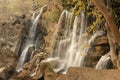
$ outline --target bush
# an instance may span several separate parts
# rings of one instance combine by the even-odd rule
[[[58,21],[60,14],[60,10],[56,8],[52,8],[50,16],[50,19],[53,23],[54,22]]]

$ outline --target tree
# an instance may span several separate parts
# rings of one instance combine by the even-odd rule
[[[108,34],[108,38],[110,46],[110,51],[111,59],[114,65],[118,67],[119,69],[120,67],[120,48],[119,50],[120,44],[120,36],[119,27],[117,26],[114,18],[112,12],[108,11],[107,7],[100,1],[98,0],[91,0],[94,5],[99,9],[97,10],[101,10],[100,11],[103,15],[106,21],[106,26]]]

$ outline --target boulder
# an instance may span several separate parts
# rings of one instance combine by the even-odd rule
[[[118,70],[97,70],[90,68],[80,68],[76,67],[75,69],[75,67],[71,67],[70,69],[69,67],[67,74],[59,76],[57,79],[58,80],[119,80],[120,79],[119,74],[120,76],[120,71]]]
[[[0,68],[0,80],[7,80],[9,76],[8,72],[6,68]]]

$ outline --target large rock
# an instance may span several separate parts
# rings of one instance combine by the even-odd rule
[[[86,66],[89,67],[94,68],[102,56],[108,53],[109,51],[109,47],[107,46],[95,46],[91,48],[90,48],[88,52],[88,54],[86,58]],[[110,65],[110,67],[111,67],[111,66]]]
[[[0,80],[7,80],[9,76],[8,72],[6,68],[0,68]]]
[[[63,75],[57,78],[57,80],[120,80],[119,74],[120,76],[120,71],[118,70],[96,70],[89,68],[75,68],[71,67],[70,69],[69,67],[67,74],[65,75]]]
[[[52,66],[48,63],[43,63],[43,65],[47,68],[44,68],[44,79],[47,80],[56,80],[56,79],[58,75],[59,74],[56,74],[53,70]],[[42,70],[42,69],[41,68],[41,70]]]

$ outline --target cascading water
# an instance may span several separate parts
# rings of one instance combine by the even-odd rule
[[[27,55],[28,49],[33,46],[35,46],[35,39],[37,26],[39,19],[41,16],[44,10],[45,7],[46,9],[47,5],[46,5],[42,7],[39,14],[36,16],[36,17],[35,19],[35,14],[34,12],[32,17],[31,18],[32,27],[31,25],[28,36],[25,42],[25,45],[23,50],[20,56],[18,64],[18,69],[21,70],[25,61],[25,59]]]
[[[63,12],[60,17],[58,24],[58,28],[56,34],[57,35],[59,36],[59,31],[61,28],[65,28],[62,32],[62,36],[63,38],[59,40],[59,41],[56,48],[52,51],[54,51],[51,57],[49,57],[53,59],[49,59],[45,61],[54,60],[56,59],[57,63],[58,62],[60,63],[56,65],[59,66],[54,69],[55,72],[59,72],[61,69],[63,74],[63,72],[66,72],[67,68],[69,68],[71,66],[76,67],[80,67],[84,66],[84,61],[87,54],[88,48],[89,50],[88,39],[85,34],[85,29],[87,26],[87,20],[85,12],[82,12],[80,16],[74,16],[73,14],[66,11],[63,11]]]
[[[27,45],[24,49],[19,59],[18,65],[18,69],[21,70],[25,60],[27,52],[29,48],[30,47],[34,45],[32,43],[31,45]]]
[[[67,69],[72,66],[73,67],[81,67],[85,66],[85,62],[88,51],[89,48],[92,43],[94,42],[95,38],[96,38],[104,34],[104,31],[99,31],[92,35],[91,38],[88,38],[86,35],[86,30],[85,30],[87,26],[87,17],[85,13],[86,12],[81,12],[80,16],[75,16],[71,13],[68,12],[64,10],[59,19],[57,29],[54,35],[58,37],[59,36],[60,36],[59,41],[55,41],[58,43],[55,43],[55,47],[53,51],[53,54],[47,59],[42,62],[56,61],[55,60],[57,61],[55,63],[57,67],[55,68],[54,69],[55,73],[56,72],[66,73]],[[98,69],[102,67],[103,69],[104,65],[105,67],[108,61],[107,57],[104,57],[105,63],[105,65],[102,57],[102,61],[101,59],[96,66],[96,69]],[[61,38],[63,39],[60,39]]]
[[[110,53],[108,53],[106,54],[100,58],[97,64],[96,63],[95,69],[107,69],[108,63],[109,65],[110,57]],[[91,40],[90,38],[88,42],[91,46],[93,44],[96,38],[101,36],[105,34],[105,32],[100,30],[101,31],[99,31],[92,35]]]
[[[105,32],[101,30],[98,31],[92,35],[88,42],[91,46],[92,45],[97,37],[99,37],[105,34]]]
[[[106,69],[109,61],[110,61],[110,54],[108,52],[106,55],[102,56],[95,67],[95,69]]]
[[[86,13],[84,12],[80,12],[82,13],[78,16],[75,16],[71,13],[68,12],[64,10],[60,17],[58,22],[57,29],[54,34],[55,35],[55,39],[54,41],[55,45],[53,51],[53,52],[50,56],[50,57],[42,61],[43,62],[47,62],[51,61],[55,62],[56,67],[54,69],[55,73],[56,72],[66,73],[67,69],[72,66],[73,67],[81,67],[85,66],[85,62],[89,47],[96,37],[101,36],[103,33],[103,31],[99,31],[91,36],[90,40],[88,36],[86,36],[87,18]],[[20,57],[18,65],[19,69],[22,69],[22,67],[24,63],[29,47],[34,46],[35,46],[35,40],[34,40],[36,35],[35,35],[38,22],[38,21],[40,17],[43,12],[43,9],[45,6],[41,8],[40,12],[35,19],[35,13],[33,13],[33,16],[31,18],[32,25],[29,31],[29,34],[26,40],[24,48]],[[102,57],[96,66],[96,69],[101,69],[106,66],[109,57],[105,55],[105,56]],[[39,66],[39,64],[36,68],[36,70],[31,76],[35,75],[37,70]],[[55,41],[58,37],[59,41]],[[33,51],[32,53],[31,57],[33,55]],[[102,63],[106,62],[105,63],[105,64]]]

